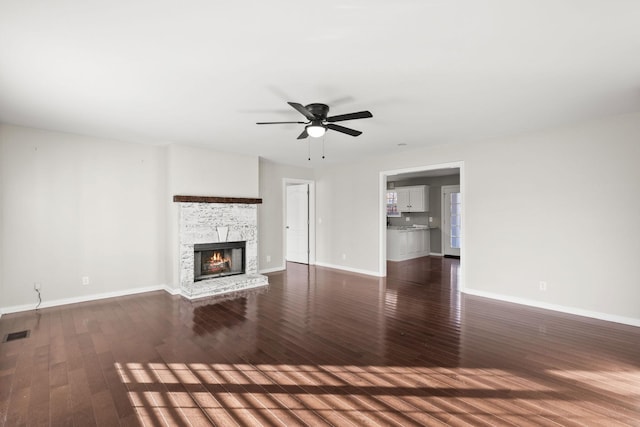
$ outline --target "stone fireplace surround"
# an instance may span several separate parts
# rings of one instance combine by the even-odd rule
[[[190,299],[219,295],[268,285],[268,278],[257,273],[257,204],[261,203],[261,199],[228,198],[191,196],[174,196],[174,202],[179,203],[179,253],[180,291],[183,296]],[[216,243],[222,241],[246,241],[245,260],[245,274],[211,279],[194,282],[194,245],[202,243]]]

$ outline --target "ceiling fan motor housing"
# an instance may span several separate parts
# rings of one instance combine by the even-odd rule
[[[323,120],[327,118],[329,110],[329,106],[325,104],[317,103],[313,103],[305,106],[305,110],[306,109],[320,120]]]

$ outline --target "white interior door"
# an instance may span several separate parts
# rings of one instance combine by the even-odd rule
[[[308,184],[287,185],[286,190],[286,261],[309,264],[309,188]]]
[[[443,255],[460,256],[460,249],[462,241],[461,230],[462,199],[459,186],[442,186],[442,237]]]

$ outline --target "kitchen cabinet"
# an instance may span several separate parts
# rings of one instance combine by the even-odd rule
[[[397,207],[399,212],[427,212],[429,209],[429,187],[425,185],[416,186],[396,187],[395,189],[397,193]]]
[[[424,233],[420,230],[407,230],[407,255],[414,255],[418,254],[422,252],[424,247],[424,236],[423,238]]]
[[[429,229],[409,227],[401,228],[387,228],[387,259],[391,261],[399,261],[428,256],[430,252],[430,236]]]

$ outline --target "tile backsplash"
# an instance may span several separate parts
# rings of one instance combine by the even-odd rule
[[[428,220],[429,212],[414,212],[412,213],[402,213],[400,217],[387,217],[389,225],[395,226],[399,226],[414,225],[414,224],[421,225],[429,225]],[[411,219],[408,222],[406,219],[407,217]]]

